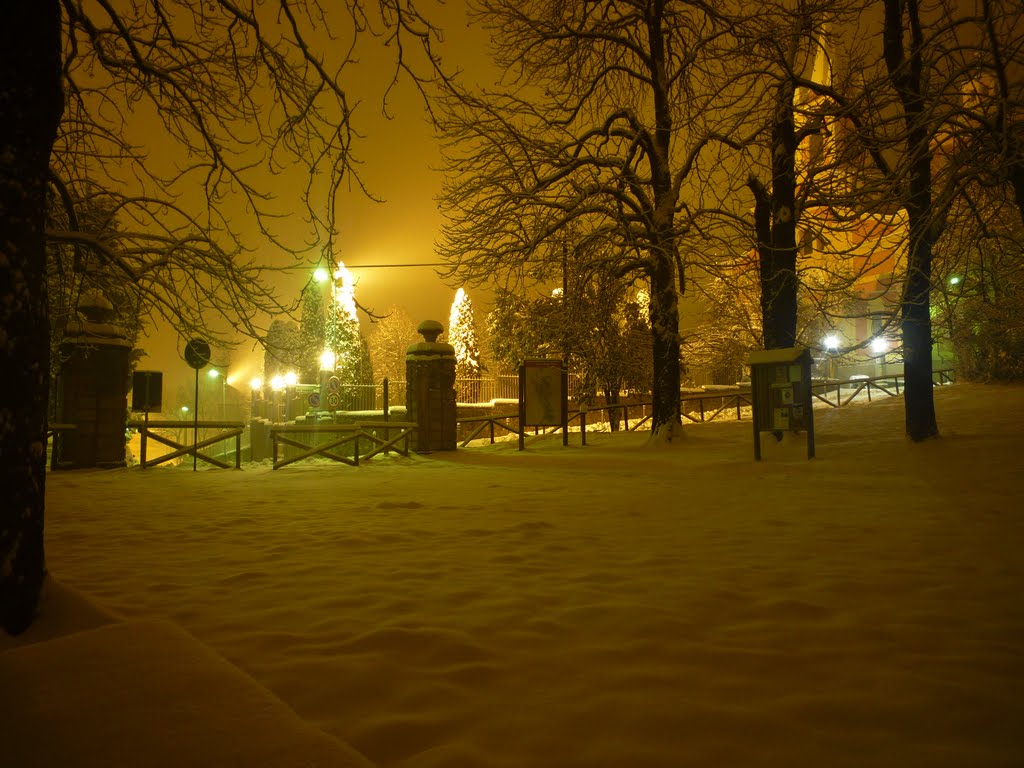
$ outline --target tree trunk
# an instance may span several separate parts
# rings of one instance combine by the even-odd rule
[[[914,155],[910,175],[910,200],[907,205],[909,236],[907,272],[903,294],[901,311],[901,334],[903,349],[905,388],[905,424],[907,437],[916,442],[937,436],[938,430],[934,405],[932,352],[932,331],[930,305],[932,238],[931,163],[927,134],[922,130],[911,130],[908,148]]]
[[[653,139],[654,148],[649,158],[653,199],[653,233],[650,256],[650,317],[653,342],[652,424],[651,442],[671,443],[682,437],[680,344],[677,281],[682,286],[683,274],[677,274],[674,213],[677,197],[670,165],[673,131],[670,89],[667,74],[668,56],[664,26],[665,0],[657,0],[648,7],[648,38],[650,42],[650,61],[655,120]]]
[[[905,149],[909,166],[909,177],[904,202],[908,217],[909,238],[907,272],[902,302],[901,324],[906,388],[904,393],[906,434],[913,442],[921,441],[938,435],[934,405],[930,303],[931,259],[936,217],[932,196],[930,133],[924,119],[925,111],[924,78],[921,50],[924,43],[917,0],[885,0],[884,54],[890,79],[901,101],[906,136]],[[907,30],[910,34],[911,46],[908,57],[903,42]]]
[[[49,346],[45,249],[46,189],[49,161],[63,107],[61,88],[61,20],[58,0],[8,3],[0,29],[0,254],[0,432],[0,486],[5,496],[0,508],[0,624],[8,633],[19,634],[33,622],[45,569],[43,542],[47,411],[49,383]]]
[[[905,388],[905,424],[907,436],[915,442],[938,436],[938,431],[934,404],[931,326],[928,295],[930,288],[930,279],[928,275],[930,264],[930,244],[921,240],[915,244],[912,239],[909,261],[915,265],[909,269],[902,307],[901,333],[903,349]]]
[[[678,305],[673,261],[662,252],[652,256],[650,315],[653,349],[652,418],[651,440],[657,442],[672,442],[682,436],[680,391],[681,385],[680,348]]]
[[[791,80],[784,80],[778,88],[772,130],[772,186],[769,192],[753,177],[748,183],[755,197],[755,227],[759,254],[763,344],[766,349],[788,348],[795,345],[797,324],[796,229],[796,140],[793,105],[795,89]]]
[[[607,385],[604,388],[605,399],[606,405],[611,406],[620,404],[620,391],[617,386]],[[619,431],[620,417],[620,413],[617,409],[609,408],[608,411],[610,431],[615,432]]]

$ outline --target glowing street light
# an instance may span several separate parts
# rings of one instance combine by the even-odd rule
[[[878,355],[883,355],[888,351],[889,347],[888,341],[882,337],[876,337],[871,342],[870,347],[873,354]]]
[[[270,384],[272,391],[276,392],[280,392],[284,390],[286,385],[285,380],[283,376],[278,375],[271,378]]]
[[[249,383],[250,389],[254,391],[254,392],[262,390],[263,384],[262,379],[258,377],[254,377]]]
[[[336,367],[336,362],[337,362],[335,353],[329,349],[325,349],[319,357],[321,371],[334,371]]]
[[[840,342],[838,335],[833,332],[823,338],[823,345],[828,357],[827,361],[826,378],[829,379],[833,378],[833,374],[834,360],[833,355],[838,350]]]
[[[207,374],[211,380],[221,379],[222,385],[221,419],[226,419],[226,414],[227,410],[226,405],[226,389],[228,382],[227,374],[222,370],[212,367],[211,367]]]
[[[291,387],[295,386],[298,382],[298,376],[294,371],[290,371],[285,374],[284,378],[284,382],[286,386]]]
[[[962,278],[958,276],[954,275],[949,278],[949,283],[952,287],[961,283]]]
[[[318,267],[313,274],[314,280],[318,283],[324,283],[330,279],[330,273],[326,269],[322,267]]]

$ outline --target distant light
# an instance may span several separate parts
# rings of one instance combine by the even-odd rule
[[[285,389],[285,381],[284,377],[278,375],[272,378],[270,384],[273,391],[277,392],[281,391]]]
[[[552,291],[551,296],[554,298],[559,298],[562,296],[563,292],[562,288],[554,288]]]
[[[336,366],[336,355],[331,349],[325,349],[320,356],[320,370],[325,371],[334,371]]]
[[[183,413],[187,413],[189,411],[189,407],[187,406],[181,406],[181,409],[180,409]]]
[[[873,354],[878,355],[884,354],[888,351],[889,347],[888,341],[881,337],[876,337],[871,342],[870,348]]]
[[[290,371],[285,374],[284,381],[286,385],[290,387],[295,386],[298,382],[298,376],[294,371]]]
[[[208,373],[208,375],[211,379],[215,379],[222,374],[215,368],[211,368]]]
[[[824,348],[829,351],[834,351],[838,349],[839,345],[839,337],[835,334],[830,334],[823,339]]]
[[[263,382],[261,378],[255,376],[249,383],[250,388],[255,391],[261,390],[263,386]]]
[[[319,267],[314,271],[313,275],[314,279],[317,283],[321,283],[325,282],[330,279],[330,274],[325,268]]]
[[[961,277],[953,275],[949,279],[949,284],[952,286],[958,285],[961,281]]]

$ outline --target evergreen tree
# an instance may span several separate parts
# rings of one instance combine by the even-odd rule
[[[276,376],[283,376],[289,372],[296,372],[300,362],[300,331],[298,326],[294,321],[275,319],[271,324],[266,339],[264,359],[264,381],[268,383]]]
[[[326,346],[335,356],[335,373],[343,384],[355,384],[361,381],[362,344],[359,321],[354,300],[354,289],[350,282],[340,275],[332,291],[332,305],[329,311],[325,332]]]
[[[505,291],[496,294],[494,309],[487,318],[492,350],[498,364],[513,370],[528,356],[566,357],[570,370],[576,374],[576,390],[569,395],[588,402],[600,393],[608,404],[618,403],[621,391],[650,393],[653,373],[650,334],[646,313],[647,294],[617,280],[598,275],[587,278],[581,275],[573,281],[567,298],[560,289],[549,295],[530,300]],[[613,429],[618,421],[612,418]]]
[[[332,297],[325,330],[325,348],[333,353],[335,360],[334,374],[339,380],[343,388],[343,409],[366,407],[367,403],[360,399],[354,385],[374,384],[373,369],[368,345],[361,332],[355,297],[355,285],[350,273],[343,264],[339,264],[332,287]]]
[[[300,360],[300,378],[303,382],[312,383],[318,382],[321,364],[320,359],[326,345],[326,325],[322,289],[317,282],[309,282],[303,290],[299,344]]]
[[[448,341],[455,349],[457,378],[478,378],[482,370],[478,339],[472,302],[463,288],[459,288],[452,303],[449,320]]]
[[[456,360],[455,372],[458,390],[457,397],[461,402],[478,402],[480,398],[480,376],[482,368],[480,360],[479,342],[476,330],[474,313],[471,300],[463,288],[459,288],[453,301],[450,312],[447,341],[454,347]]]

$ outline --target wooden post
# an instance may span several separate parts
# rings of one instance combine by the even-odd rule
[[[141,432],[140,443],[140,460],[142,469],[146,467],[147,455],[148,420],[149,413],[148,406],[144,416],[144,425]]]
[[[518,404],[519,416],[519,434],[518,449],[521,451],[525,449],[525,424],[526,420],[525,407],[525,403],[526,381],[525,383],[526,371],[525,364],[519,365],[519,400]]]
[[[560,402],[563,433],[563,446],[568,446],[569,442],[568,411],[568,378],[567,361],[563,358],[560,372],[561,382],[561,395]]]

